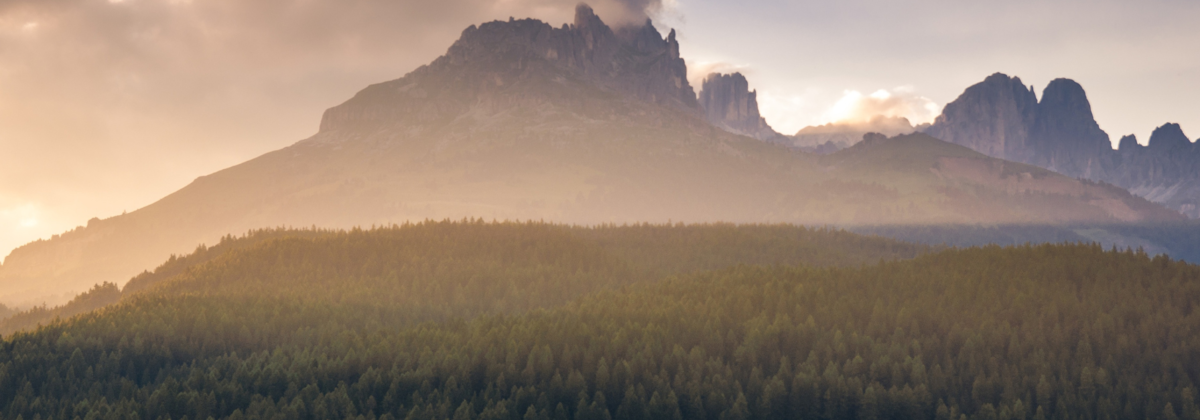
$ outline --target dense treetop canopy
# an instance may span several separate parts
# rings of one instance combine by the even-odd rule
[[[156,269],[173,276],[150,280],[109,307],[6,337],[0,345],[0,416],[5,418],[204,419],[209,418],[570,419],[1030,419],[1119,418],[1200,419],[1195,397],[1200,373],[1200,268],[1134,251],[1108,251],[1093,245],[996,246],[929,253],[923,248],[840,232],[783,226],[650,226],[579,228],[542,224],[493,224],[471,222],[426,224],[375,230],[274,236],[252,243],[230,239],[216,256],[206,248]]]

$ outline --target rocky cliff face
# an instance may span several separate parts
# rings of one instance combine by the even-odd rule
[[[650,21],[639,27],[610,28],[584,3],[577,7],[574,23],[557,28],[533,19],[498,21],[468,27],[443,56],[400,79],[370,86],[345,103],[326,111],[321,124],[322,131],[382,123],[427,123],[447,114],[457,114],[483,103],[496,111],[548,103],[570,106],[578,99],[550,84],[580,83],[602,87],[633,99],[668,106],[698,115],[700,110],[694,91],[688,82],[686,65],[680,54],[673,29],[664,39]],[[426,84],[452,88],[433,91],[422,89]]]
[[[1037,106],[1036,118],[1030,130],[1028,162],[1063,174],[1090,179],[1102,179],[1112,148],[1110,138],[1095,121],[1084,88],[1074,81],[1060,78],[1048,83]]]
[[[943,113],[925,132],[946,141],[966,146],[988,155],[1043,167],[1069,176],[1111,183],[1195,218],[1200,217],[1200,149],[1185,136],[1178,124],[1167,124],[1155,130],[1148,146],[1141,146],[1133,136],[1122,137],[1117,150],[1113,150],[1109,137],[1096,123],[1085,91],[1081,85],[1069,79],[1056,79],[1047,86],[1039,103],[1031,89],[1026,90],[1018,78],[997,73],[969,88],[956,100],[947,105]]]
[[[1169,123],[1154,129],[1148,143],[1148,148],[1152,151],[1163,153],[1180,152],[1186,153],[1195,146],[1184,133],[1180,125],[1173,123]]]
[[[779,142],[784,137],[770,127],[760,115],[755,91],[749,90],[747,79],[740,73],[726,74],[712,73],[705,78],[699,96],[699,104],[704,109],[707,119],[713,124],[728,131],[766,141]]]
[[[1178,124],[1168,123],[1154,130],[1147,146],[1141,146],[1133,135],[1123,137],[1118,149],[1114,154],[1111,166],[1104,175],[1104,180],[1130,189],[1135,194],[1166,205],[1193,218],[1200,218],[1200,144],[1191,142]]]
[[[1119,142],[1118,151],[1123,152],[1129,152],[1143,148],[1144,146],[1140,145],[1134,135],[1126,135],[1121,138]]]
[[[1027,88],[1019,78],[997,73],[988,77],[982,82],[970,87],[956,100],[946,105],[942,113],[925,132],[942,140],[965,146],[990,156],[1028,163],[1034,155],[1029,146],[1030,132],[1037,118],[1037,99],[1032,87]]]

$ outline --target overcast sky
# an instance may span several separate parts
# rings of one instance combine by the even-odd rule
[[[343,101],[368,84],[396,78],[442,54],[466,26],[488,20],[530,16],[558,25],[571,20],[575,0],[0,0],[0,257],[21,244],[68,230],[92,217],[105,218],[142,207],[202,176],[315,134],[322,110]],[[1101,127],[1114,138],[1134,132],[1144,144],[1152,128],[1167,122],[1180,122],[1192,138],[1200,134],[1200,31],[1200,3],[1194,0],[992,1],[946,0],[911,2],[876,0],[831,1],[603,0],[590,2],[607,21],[636,22],[651,14],[660,30],[678,28],[682,52],[698,76],[710,69],[743,71],[758,91],[763,114],[778,131],[791,134],[805,126],[879,113],[909,117],[916,123],[930,120],[966,87],[999,70],[1042,89],[1053,78],[1069,76],[1085,86]]]

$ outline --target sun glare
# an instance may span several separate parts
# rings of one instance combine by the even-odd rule
[[[900,87],[892,90],[880,89],[868,95],[856,90],[845,90],[842,96],[829,109],[824,115],[826,121],[833,123],[849,123],[866,122],[877,116],[894,117],[904,117],[914,124],[932,121],[934,117],[940,113],[941,107],[927,98],[914,94],[910,87]]]
[[[863,97],[862,93],[852,90],[846,90],[843,95],[833,106],[829,112],[829,120],[833,122],[838,122],[853,119],[856,115],[859,107],[859,103],[862,101]]]

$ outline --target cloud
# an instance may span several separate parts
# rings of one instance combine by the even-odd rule
[[[760,113],[775,130],[784,134],[794,134],[804,127],[821,123],[820,116],[828,106],[822,99],[818,92],[809,91],[794,95],[781,94],[773,90],[765,89],[758,92],[757,97],[759,104]]]
[[[608,15],[600,14],[601,9],[597,8],[597,13],[611,25],[636,24],[644,23],[647,18],[651,18],[671,9],[675,6],[675,2],[671,0],[616,0],[611,2],[612,6],[608,11]],[[603,6],[607,6],[606,2],[596,2]],[[598,7],[594,3],[592,7]]]
[[[919,95],[911,86],[903,86],[888,90],[882,89],[869,94],[864,94],[857,90],[849,89],[838,92],[816,87],[811,87],[792,92],[768,86],[758,90],[759,110],[770,125],[779,132],[787,134],[795,133],[806,126],[815,126],[838,122],[860,123],[869,122],[874,116],[901,117],[906,118],[914,125],[933,121],[941,112],[941,106],[925,96]]]
[[[0,247],[6,249],[21,245],[20,239],[32,235],[49,234],[41,223],[42,213],[38,205],[31,203],[22,203],[0,196]],[[0,262],[4,261],[4,255],[0,255]]]
[[[709,61],[687,61],[687,75],[689,83],[698,90],[707,76],[713,73],[729,74],[739,72],[745,75],[749,78],[752,73],[750,66],[721,61],[707,62]]]
[[[37,206],[30,203],[5,208],[0,208],[0,225],[7,229],[18,228],[29,228],[36,227],[39,223],[39,214]]]
[[[824,118],[829,122],[865,122],[876,116],[897,117],[907,118],[913,125],[931,122],[941,113],[941,107],[930,99],[916,94],[911,87],[900,87],[890,90],[881,89],[867,95],[855,90],[846,90],[841,98],[836,101],[825,114]]]

